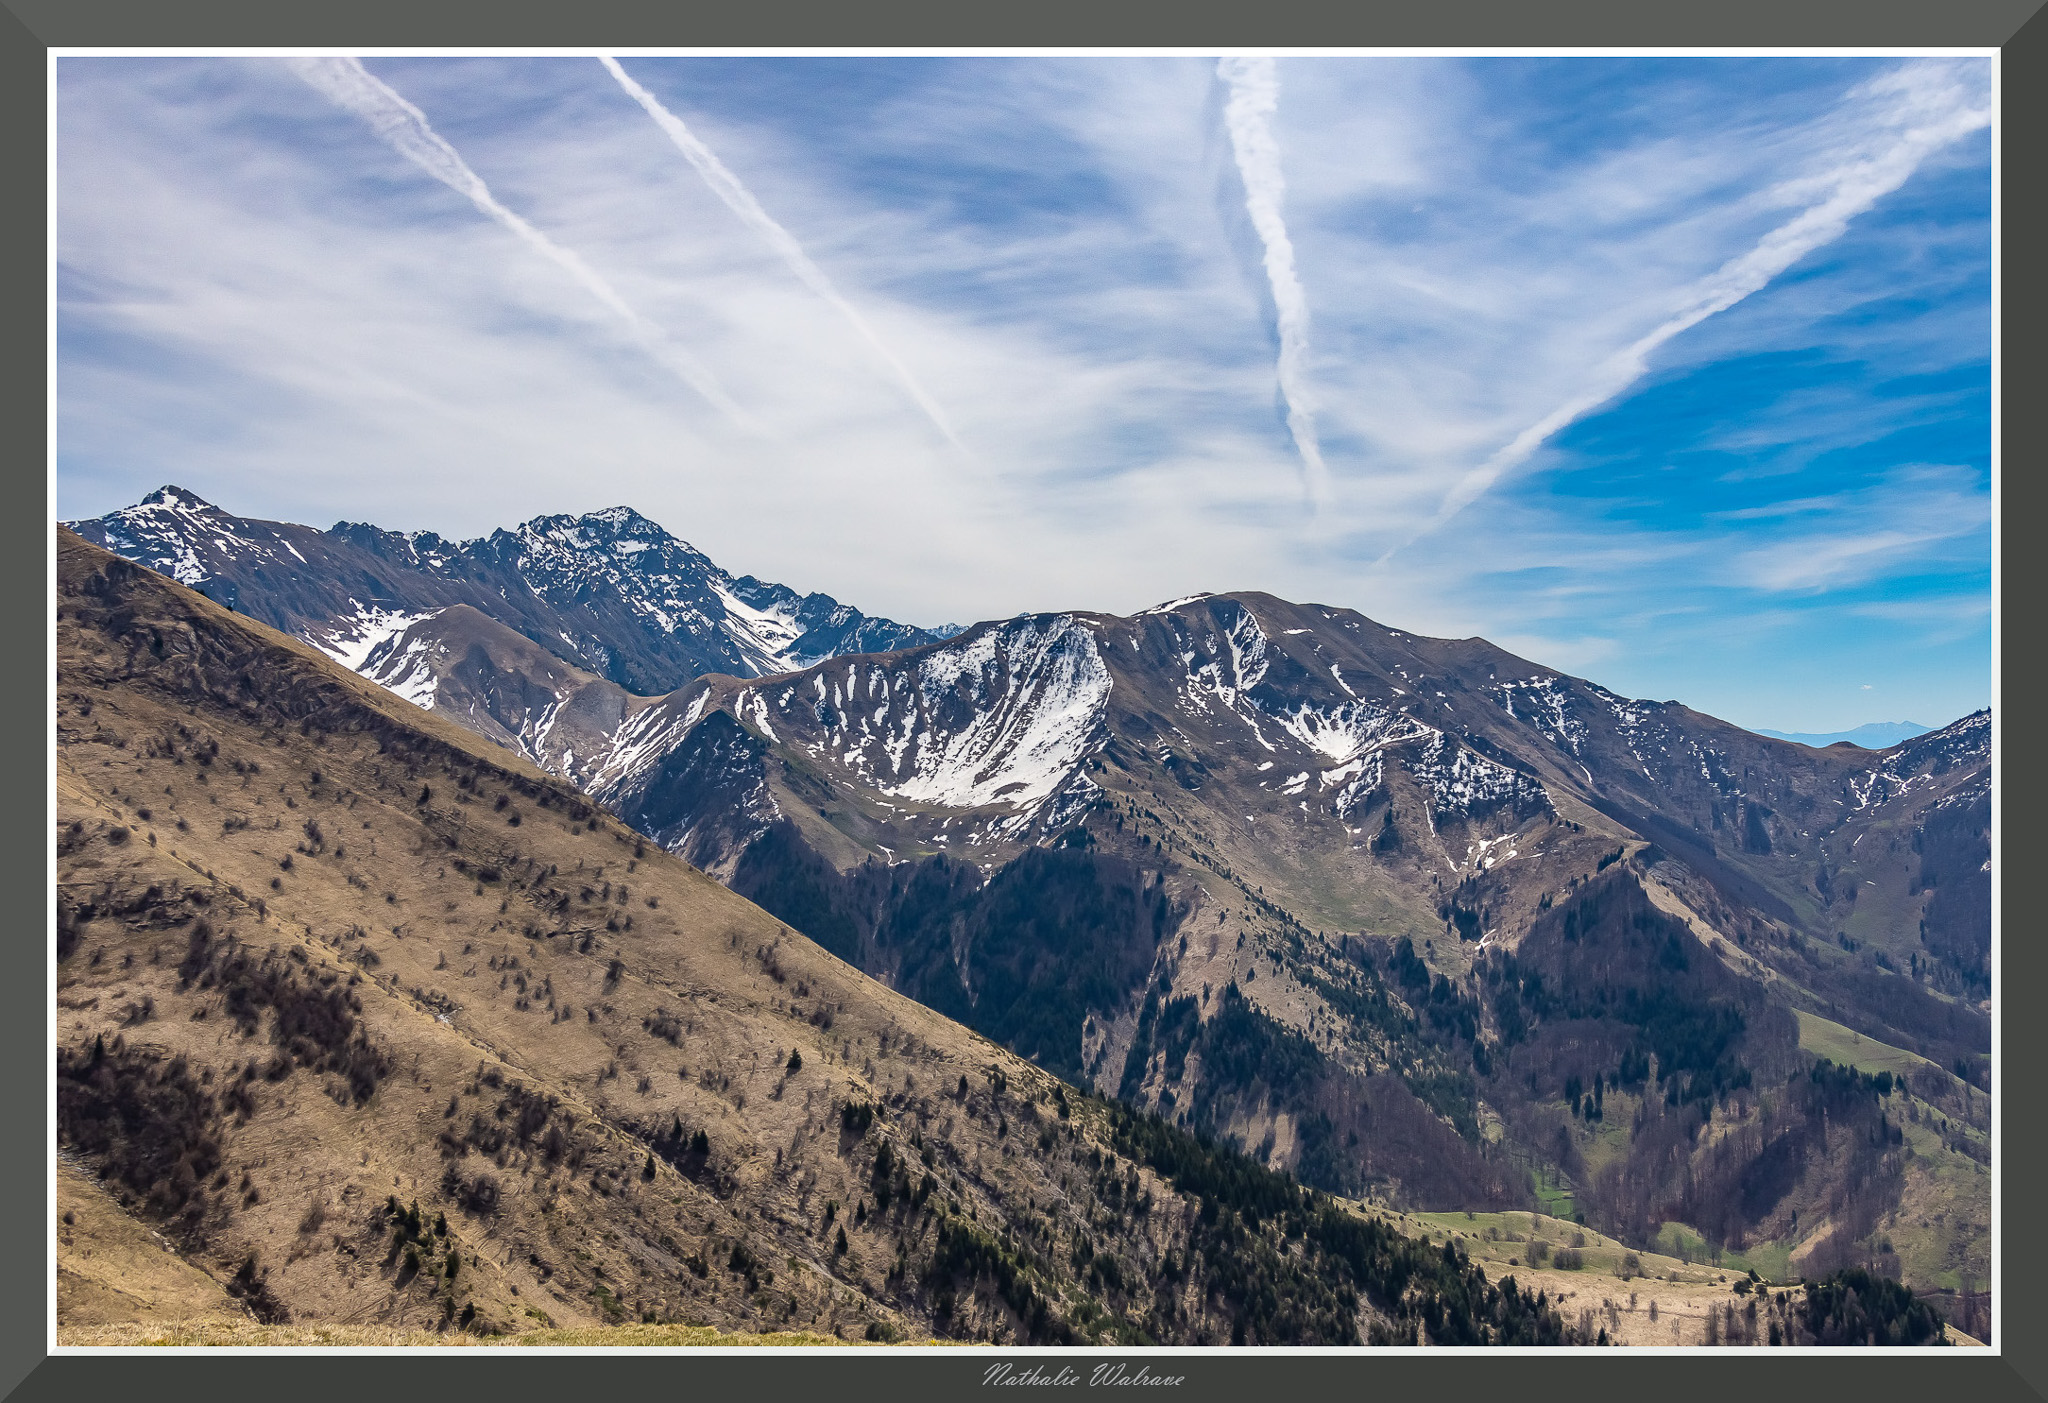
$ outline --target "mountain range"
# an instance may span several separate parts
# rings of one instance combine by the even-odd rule
[[[164,486],[128,508],[69,525],[85,538],[285,632],[302,637],[353,669],[384,655],[407,625],[461,603],[477,608],[558,656],[631,690],[663,692],[709,670],[752,676],[784,671],[846,652],[890,650],[932,641],[942,634],[868,616],[821,593],[802,595],[785,586],[727,574],[700,553],[627,508],[576,516],[544,516],[476,540],[452,543],[430,532],[401,533],[344,521],[327,530],[233,517],[181,487]]]
[[[1760,728],[1758,734],[1818,748],[1845,743],[1868,749],[1884,749],[1926,733],[1934,728],[1915,722],[1881,722],[1865,724],[1846,731],[1823,733],[1790,733]]]
[[[288,634],[572,789],[865,975],[1113,1105],[1384,1211],[1544,1209],[1631,1244],[1788,1276],[1865,1265],[1963,1301],[1989,1280],[1990,713],[1882,749],[1813,748],[1753,734],[1675,703],[1627,699],[1484,642],[1422,638],[1344,609],[1246,593],[1194,596],[1133,615],[1048,613],[928,633],[729,574],[628,510],[547,519],[463,545],[344,524],[329,531],[243,520],[170,487],[77,532]]]
[[[59,1230],[59,1316],[66,1323],[159,1311],[479,1334],[664,1321],[883,1341],[928,1336],[1035,1343],[1592,1343],[1591,1317],[1568,1323],[1545,1294],[1491,1281],[1469,1258],[1115,1103],[1087,1095],[868,977],[642,837],[518,756],[350,675],[320,653],[65,533],[58,546],[56,1107],[68,1207]]]

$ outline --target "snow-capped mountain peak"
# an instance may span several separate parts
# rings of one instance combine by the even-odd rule
[[[106,546],[192,587],[202,583],[212,575],[214,547],[262,550],[256,543],[235,531],[233,518],[189,490],[167,484],[147,494],[137,504],[104,517]]]
[[[396,619],[408,623],[459,603],[469,604],[572,664],[642,695],[662,694],[704,673],[758,676],[791,671],[846,653],[888,651],[938,641],[942,635],[866,615],[826,595],[730,574],[695,547],[626,505],[579,515],[552,513],[474,540],[452,541],[428,530],[405,533],[343,521],[328,530],[236,518],[185,489],[165,485],[136,504],[94,520],[68,523],[84,537],[307,640],[339,658],[364,660]]]

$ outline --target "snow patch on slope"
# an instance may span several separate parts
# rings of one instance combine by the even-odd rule
[[[1972,714],[1938,730],[1915,737],[1882,754],[1884,758],[1871,772],[1850,780],[1850,789],[1860,809],[1936,785],[1941,777],[1960,767],[1989,766],[1992,744],[1992,714],[1989,710]]]
[[[1370,701],[1355,701],[1331,708],[1302,702],[1276,719],[1297,740],[1339,766],[1386,745],[1440,735],[1434,728]]]
[[[1112,685],[1092,632],[1069,615],[1043,623],[1035,619],[987,629],[965,644],[941,648],[919,660],[914,681],[915,701],[922,723],[899,754],[897,779],[876,786],[897,797],[964,808],[1005,800],[1018,809],[1035,808],[1063,782],[1081,760],[1096,729]],[[967,704],[967,715],[956,725],[944,719],[950,702]]]
[[[355,613],[336,620],[325,634],[309,634],[307,641],[351,671],[366,675],[372,664],[409,627],[432,615],[392,611],[364,605],[354,599]]]
[[[722,583],[713,581],[712,589],[727,613],[722,628],[734,640],[749,663],[762,674],[795,670],[807,663],[794,648],[806,631],[795,617],[794,610],[787,607],[764,609],[750,605]]]
[[[587,786],[589,792],[602,800],[607,800],[647,766],[656,762],[678,743],[701,716],[708,692],[698,695],[687,714],[679,715],[674,707],[663,705],[651,706],[628,718],[615,735],[609,752]]]
[[[1434,737],[1419,760],[1410,766],[1410,772],[1429,788],[1435,810],[1440,813],[1459,812],[1468,814],[1507,803],[1538,799],[1548,805],[1548,795],[1539,781],[1448,740],[1441,732]]]
[[[404,699],[424,709],[434,709],[438,679],[432,665],[438,646],[424,638],[409,641],[372,663],[364,675]]]
[[[1587,738],[1586,725],[1569,710],[1569,698],[1555,676],[1539,676],[1524,680],[1511,680],[1499,683],[1495,688],[1508,715],[1535,725],[1543,731],[1547,739],[1564,746],[1575,756],[1580,755]],[[1518,711],[1516,701],[1518,691],[1522,695],[1523,707]],[[1621,710],[1616,708],[1617,719],[1621,717]]]
[[[1341,821],[1348,821],[1382,784],[1384,779],[1383,760],[1380,750],[1375,749],[1333,769],[1324,771],[1320,777],[1321,788],[1342,785],[1332,800],[1332,810]]]
[[[989,825],[989,835],[1006,837],[1018,835],[1035,822],[1041,834],[1050,834],[1087,811],[1105,792],[1084,775],[1075,775],[1071,782],[1051,796],[1036,812],[1026,810],[1010,817],[996,820]]]
[[[1137,617],[1164,614],[1210,596],[1208,592],[1200,592],[1160,604],[1152,608],[1141,611]]]
[[[1246,711],[1239,711],[1239,699],[1250,700],[1244,695],[1263,681],[1269,670],[1270,641],[1251,612],[1237,605],[1235,615],[1220,637],[1212,632],[1203,634],[1199,650],[1191,646],[1180,655],[1189,672],[1185,686],[1190,701],[1207,708],[1212,700],[1228,711],[1235,711],[1257,730],[1256,722]]]

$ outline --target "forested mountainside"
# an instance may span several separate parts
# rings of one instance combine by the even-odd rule
[[[1571,1343],[1583,1337],[1543,1295],[1490,1280],[1455,1247],[1431,1245],[1162,1121],[1086,1094],[856,970],[507,750],[363,681],[308,647],[64,533],[59,545],[57,1106],[60,1145],[128,1210],[257,1317],[503,1332],[560,1324],[682,1319],[756,1330],[799,1326],[859,1338],[945,1337],[1028,1342]],[[74,1213],[63,1251],[99,1241]]]
[[[1476,640],[1424,639],[1342,609],[1239,594],[1200,596],[1134,615],[1042,614],[976,625],[953,637],[764,676],[700,676],[665,694],[643,694],[585,668],[475,607],[451,606],[409,622],[360,665],[362,674],[522,754],[864,971],[1063,1076],[1227,1141],[1325,1188],[1413,1208],[1550,1207],[1617,1234],[1812,1274],[1861,1263],[1925,1288],[1969,1292],[1989,1278],[1990,714],[1980,713],[1882,751],[1810,748],[1752,734],[1679,705],[1632,700]]]

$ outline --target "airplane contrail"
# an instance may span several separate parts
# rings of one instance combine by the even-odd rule
[[[1813,181],[1824,191],[1823,197],[1685,291],[1676,310],[1659,325],[1596,367],[1585,389],[1524,430],[1456,483],[1431,521],[1416,534],[1381,557],[1379,563],[1442,526],[1528,458],[1552,435],[1618,396],[1647,372],[1650,353],[1682,332],[1752,295],[1810,252],[1840,237],[1854,218],[1903,185],[1930,154],[1991,123],[1991,104],[1970,105],[1953,85],[1944,92],[1909,92],[1901,115],[1909,124],[1893,144],[1835,167]],[[1907,86],[1912,78],[1900,73],[1894,86]]]
[[[764,210],[749,190],[687,125],[625,71],[615,58],[606,55],[599,58],[619,84],[654,120],[721,200],[745,223],[763,237],[805,286],[844,316],[898,380],[907,394],[948,440],[958,446],[958,440],[941,408],[804,251],[796,239]]]
[[[285,60],[299,77],[341,107],[366,121],[383,141],[422,170],[468,199],[481,211],[559,267],[618,318],[645,350],[710,404],[749,432],[759,432],[748,417],[720,386],[710,372],[626,302],[609,283],[574,252],[561,246],[501,203],[452,146],[434,131],[422,111],[374,76],[354,57],[298,57]]]
[[[1223,115],[1246,198],[1246,208],[1264,248],[1264,264],[1276,309],[1279,341],[1277,376],[1293,441],[1304,464],[1305,484],[1311,504],[1321,506],[1328,498],[1328,474],[1317,439],[1312,395],[1306,382],[1309,318],[1306,299],[1296,274],[1293,249],[1281,212],[1284,188],[1279,149],[1269,122],[1277,107],[1278,87],[1274,61],[1269,57],[1225,57],[1218,62],[1218,73],[1230,90]]]

